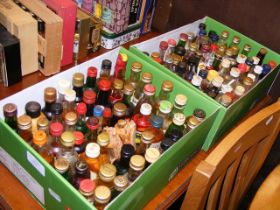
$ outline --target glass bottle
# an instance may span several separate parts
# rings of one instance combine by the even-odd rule
[[[42,116],[41,113],[41,106],[38,102],[34,101],[32,101],[28,102],[25,106],[25,110],[26,114],[32,118],[32,133],[36,132],[37,130],[37,122],[40,116]]]
[[[167,48],[165,53],[164,60],[166,60],[166,56],[168,55],[172,55],[174,53],[176,45],[176,41],[173,39],[169,39],[167,40],[168,46],[168,48]]]
[[[200,89],[201,84],[202,80],[203,80],[201,76],[197,75],[193,75],[193,77],[191,81],[191,84],[198,89]]]
[[[76,129],[77,131],[81,131],[84,134],[86,134],[88,129],[87,130],[86,122],[86,118],[85,113],[86,115],[87,108],[85,103],[78,103],[78,106],[77,104],[76,110],[78,117],[76,125]]]
[[[116,197],[128,187],[128,180],[126,176],[121,175],[114,177],[114,188],[112,190],[112,197],[111,201],[112,200]]]
[[[225,94],[224,94],[216,100],[222,105],[226,107],[227,107],[232,103],[232,99],[229,95]]]
[[[54,167],[57,172],[68,181],[70,181],[69,170],[69,163],[65,158],[61,157],[54,160]]]
[[[205,65],[206,69],[213,69],[213,64],[215,57],[215,55],[216,51],[217,53],[218,47],[217,45],[212,43],[210,46],[210,53],[206,55],[208,56],[205,57]]]
[[[182,113],[177,113],[175,114],[174,115],[174,116],[172,120],[172,122],[168,128],[165,133],[165,137],[168,137],[172,139],[173,138],[173,134],[176,132],[181,133],[179,134],[183,134],[184,132],[184,125],[186,118],[184,114]]]
[[[72,80],[73,89],[76,93],[75,103],[79,103],[82,102],[83,97],[83,93],[84,79],[84,74],[80,73],[74,73]]]
[[[218,94],[219,92],[224,79],[222,77],[218,76],[214,77],[214,78],[208,88],[207,92],[206,92],[208,96],[212,97],[210,98],[215,98]]]
[[[162,129],[161,130],[163,123],[163,118],[157,115],[153,115],[151,118],[151,122],[152,126],[146,130],[152,132],[154,136],[153,140],[150,146],[150,148],[160,148],[161,141],[164,139],[164,133]]]
[[[63,133],[63,127],[62,123],[58,122],[54,122],[50,124],[50,145],[52,153],[54,157],[57,157],[60,152],[62,147],[60,141],[61,134]]]
[[[26,115],[23,115],[19,117],[18,116],[17,121],[18,133],[20,137],[26,141],[27,143],[31,145],[33,136],[32,135],[31,127],[32,125],[32,121],[31,117],[30,117]]]
[[[143,172],[145,165],[145,160],[143,156],[139,155],[133,155],[130,160],[129,164],[128,179],[131,182],[135,181],[136,178]]]
[[[183,61],[188,62],[189,62],[190,58],[194,58],[196,53],[197,47],[196,43],[194,42],[190,44],[190,47],[186,52],[184,56]]]
[[[99,127],[99,122],[98,118],[94,117],[89,117],[86,123],[87,129],[88,127],[88,132],[85,134],[85,138],[88,144],[89,141],[90,142],[96,142],[98,129]]]
[[[89,143],[88,143],[86,147],[85,154],[84,152],[81,156],[81,159],[85,160],[87,163],[89,167],[90,171],[90,177],[92,180],[96,180],[98,178],[98,174],[100,169],[101,162],[100,164],[99,158],[100,152],[100,146],[96,143],[91,143],[93,142]]]
[[[163,64],[165,67],[171,71],[173,71],[172,67],[173,69],[173,59],[172,55],[167,55],[165,58],[165,60]]]
[[[186,62],[182,61],[180,61],[176,67],[175,72],[177,75],[184,78],[187,70],[187,66]]]
[[[151,54],[151,58],[156,62],[159,63],[163,62],[160,60],[160,56],[159,52],[152,52]]]
[[[56,122],[61,122],[61,123],[63,122],[62,115],[63,111],[63,107],[61,103],[53,103],[51,106],[52,117],[51,122],[51,123]]]
[[[88,142],[85,142],[84,134],[82,132],[78,131],[74,131],[73,134],[74,132],[75,139],[75,143],[74,147],[75,151],[79,154],[81,154],[85,152],[86,144]]]
[[[58,82],[58,88],[57,86],[58,92],[58,97],[57,101],[58,103],[62,103],[64,107],[65,94],[65,90],[70,89],[71,84],[70,81],[69,81],[65,79],[60,79]]]
[[[185,54],[186,51],[184,47],[180,46],[176,46],[175,49],[174,55],[175,54],[180,56],[180,60],[183,60],[183,58]]]
[[[96,93],[92,90],[88,89],[83,92],[83,101],[86,105],[87,109],[86,116],[88,117],[93,116],[93,111],[94,105],[96,98]]]
[[[265,57],[267,53],[267,50],[264,48],[260,48],[260,49],[256,56],[257,57],[260,59],[259,62],[260,66],[262,64]]]
[[[145,168],[146,168],[150,165],[157,161],[160,157],[160,153],[161,154],[158,148],[148,148],[145,153],[145,157],[144,155],[146,161]]]
[[[178,70],[178,66],[181,60],[181,57],[179,55],[173,54],[172,55],[172,61],[173,59],[172,67],[172,71],[175,72],[181,72],[179,71]]]
[[[127,108],[125,104],[120,102],[118,102],[114,104],[113,109],[113,116],[111,120],[110,125],[112,127],[116,126],[114,125],[119,121],[117,120],[124,119],[126,116],[126,110]]]
[[[17,132],[17,106],[14,104],[12,103],[8,103],[4,105],[3,110],[4,117],[5,119],[4,118],[5,123],[9,125],[13,130]]]
[[[105,107],[109,105],[109,98],[111,91],[111,81],[107,79],[100,79],[98,83],[98,87],[96,103],[94,104],[99,105],[101,105]]]
[[[190,44],[194,42],[195,38],[195,34],[192,32],[188,32],[186,33],[188,38],[188,39],[185,45],[185,49],[188,50],[190,48]]]
[[[140,80],[140,77],[142,69],[142,64],[138,62],[133,62],[131,67],[130,76],[126,83],[126,84],[130,84],[132,85],[135,90]]]
[[[37,126],[38,130],[42,130],[43,131],[48,135],[49,135],[49,122],[47,118],[46,117],[43,117],[39,118],[37,122]]]
[[[47,143],[47,136],[45,132],[43,131],[35,131],[33,134],[33,143],[32,145],[35,151],[37,151],[48,163],[52,165],[54,159],[50,149],[49,146],[45,143]]]
[[[252,78],[248,77],[244,77],[242,81],[243,87],[245,88],[245,92],[247,92],[253,87],[254,83]]]
[[[235,101],[239,99],[243,94],[244,96],[245,90],[245,88],[243,86],[239,85],[237,85],[234,90],[233,93],[233,100]]]
[[[234,37],[233,35],[232,41],[229,47],[236,46],[239,48],[238,46],[240,42],[240,37],[235,35]],[[238,51],[239,53],[239,50]]]
[[[229,59],[226,59],[224,58],[221,63],[219,67],[219,75],[222,77],[226,77],[227,74],[228,76],[230,69],[230,64],[231,64]]]
[[[116,102],[120,102],[122,100],[123,96],[123,91],[122,93],[123,85],[123,80],[118,79],[114,79],[113,83],[113,87],[111,93],[109,97],[109,107],[112,107]]]
[[[248,77],[249,77],[255,82],[253,83],[257,83],[259,79],[260,74],[261,74],[263,69],[262,66],[258,65],[256,65],[253,70],[253,71],[248,73],[247,76]]]
[[[184,33],[180,33],[179,38],[179,42],[178,40],[177,46],[181,46],[185,48],[186,43],[188,39],[188,35]]]
[[[45,105],[43,109],[42,110],[42,111],[49,121],[52,119],[51,105],[56,102],[57,97],[56,90],[55,88],[51,87],[47,87],[46,89],[45,87],[44,93],[44,97]]]
[[[168,128],[172,121],[171,115],[172,107],[172,103],[166,100],[162,100],[160,103],[159,111],[158,116],[162,117],[163,121],[162,129],[164,133],[165,132],[167,128]]]
[[[94,181],[90,179],[83,179],[85,180],[81,180],[79,187],[79,191],[86,199],[89,203],[93,205],[94,203],[94,190],[96,189],[96,185],[95,181]]]
[[[160,151],[161,155],[163,153],[173,145],[174,141],[173,141],[169,138],[165,138],[161,141],[160,145],[160,149],[159,147]]]
[[[85,90],[89,89],[93,91],[97,90],[96,89],[96,82],[97,72],[97,68],[92,66],[90,66],[87,71],[87,75],[86,82],[84,88]]]
[[[266,64],[262,65],[263,70],[262,71],[262,72],[259,77],[259,81],[260,80],[266,76],[271,70],[271,69],[270,65]]]
[[[151,131],[147,130],[145,132],[144,130],[141,137],[141,141],[139,145],[136,150],[136,154],[140,155],[144,155],[146,150],[150,147],[151,143],[152,143],[155,136],[154,135]]]
[[[123,98],[122,102],[127,106],[126,113],[126,117],[131,118],[133,114],[134,106],[132,102],[131,103],[132,96],[134,92],[134,89],[132,85],[130,84],[126,84],[125,86],[124,84],[123,94]]]
[[[173,84],[172,82],[168,80],[164,80],[162,83],[160,92],[159,93],[157,97],[155,98],[156,104],[155,103],[156,109],[157,111],[155,112],[158,112],[160,104],[161,101],[164,100],[169,100],[170,98],[170,94],[173,90]]]
[[[152,107],[152,113],[155,113],[156,109],[155,111],[155,100],[154,96],[156,91],[156,87],[155,86],[151,84],[148,84],[144,86],[144,95],[138,102],[135,108],[134,113],[135,114],[139,113],[140,111],[140,109],[143,103],[147,103],[151,105]]]
[[[110,108],[109,107],[105,107],[103,113],[102,128],[103,128],[110,125],[112,116],[112,112]]]
[[[103,132],[99,134],[97,138],[97,142],[100,147],[100,154],[99,158],[102,163],[109,163],[110,161],[109,155],[110,155],[108,146],[110,142],[109,135],[107,132],[103,131]]]
[[[75,106],[76,106],[75,102],[76,96],[76,92],[74,90],[70,89],[66,89],[65,91],[64,89],[64,103],[62,104],[63,106],[63,112],[62,116],[66,116],[64,115],[68,112],[75,111]]]
[[[177,94],[175,98],[175,101],[174,102],[172,111],[171,115],[172,119],[176,113],[184,113],[184,111],[187,101],[187,97],[185,95],[181,94]]]
[[[99,176],[98,185],[102,185],[106,186],[111,190],[113,189],[114,185],[114,179],[116,176],[117,169],[116,168],[113,164],[108,163],[104,163],[106,164],[101,165],[99,172]]]
[[[187,118],[186,121],[186,126],[185,133],[188,133],[192,130],[200,123],[196,117],[192,116],[191,116]]]
[[[71,184],[77,189],[79,189],[80,183],[81,181],[85,179],[89,179],[90,177],[90,172],[89,167],[86,161],[84,160],[78,160],[75,165],[75,171],[74,176],[72,176],[71,180]]]
[[[120,159],[115,160],[113,164],[116,166],[117,170],[117,175],[125,175],[128,171],[129,167],[129,163],[130,159],[135,153],[135,148],[130,144],[123,144],[121,150]]]
[[[227,40],[229,36],[229,32],[227,31],[223,31],[221,34],[220,38],[218,42],[219,47],[220,45],[224,45],[227,46]]]
[[[245,44],[243,47],[243,49],[241,53],[242,54],[246,56],[248,56],[251,51],[251,46],[249,44]]]
[[[128,59],[128,56],[127,55],[123,53],[119,53],[119,54],[116,61],[114,73],[114,79],[118,79],[124,82],[125,78],[126,67]]]
[[[106,59],[105,58],[102,62],[101,66],[100,79],[101,81],[101,79],[105,79],[109,80],[110,78],[111,70],[112,62],[110,60]]]
[[[69,112],[65,115],[64,120],[64,130],[67,131],[74,131],[76,130],[77,116],[76,112]]]
[[[168,43],[165,41],[161,41],[159,47],[160,60],[163,61],[164,61],[165,54],[168,47]]]
[[[93,116],[97,118],[98,118],[99,124],[98,133],[100,133],[102,129],[103,119],[103,115],[104,107],[100,105],[96,105],[93,110]]]
[[[109,188],[105,186],[101,185],[99,186],[97,186],[94,192],[94,206],[95,206],[97,210],[103,210],[105,207],[109,202],[111,198],[111,192]]]

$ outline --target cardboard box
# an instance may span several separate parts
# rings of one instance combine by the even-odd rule
[[[16,36],[20,41],[21,63],[22,71],[22,75],[26,75],[30,73],[34,72],[38,70],[38,50],[37,21],[24,11],[11,0],[0,0],[0,22],[11,34]]]
[[[265,47],[268,53],[265,58],[264,63],[272,59],[278,63],[278,66],[273,70],[255,86],[241,98],[233,103],[232,105],[226,108],[210,97],[194,87],[189,83],[160,64],[153,61],[149,56],[145,55],[142,51],[150,52],[158,51],[160,42],[169,38],[172,38],[178,40],[180,33],[184,33],[191,31],[197,34],[199,22],[205,22],[207,26],[207,31],[214,30],[219,34],[224,30],[229,31],[230,36],[227,41],[231,41],[233,36],[236,35],[241,38],[241,42],[239,46],[243,46],[246,42],[252,46],[251,55],[256,55],[259,49],[264,46],[260,44],[240,33],[228,27],[209,17],[204,18],[192,23],[181,27],[177,29],[166,33],[154,38],[141,43],[137,44],[130,48],[132,52],[149,62],[169,75],[175,78],[186,86],[195,90],[197,94],[201,94],[208,99],[209,102],[215,103],[220,106],[220,111],[207,137],[203,146],[203,150],[208,150],[215,142],[217,140],[237,122],[261,99],[266,95],[277,74],[280,67],[279,65],[280,61],[280,55],[273,51]]]

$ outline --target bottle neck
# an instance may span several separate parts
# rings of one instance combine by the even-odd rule
[[[51,112],[51,105],[55,103],[55,101],[53,102],[45,102],[45,111],[47,112]]]
[[[86,86],[86,88],[94,90],[96,86],[96,77],[87,77],[85,88]]]

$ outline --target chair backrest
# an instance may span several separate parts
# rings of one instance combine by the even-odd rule
[[[206,159],[199,164],[193,175],[181,208],[182,210],[187,209],[193,210],[195,209],[199,210],[203,209],[212,210],[216,209],[223,210],[228,209],[232,210],[237,208],[240,200],[248,188],[260,169],[272,146],[279,132],[280,116],[280,101],[279,101],[265,108],[246,120],[230,132],[209,155]]]

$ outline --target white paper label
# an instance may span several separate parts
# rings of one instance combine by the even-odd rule
[[[61,197],[50,188],[48,188],[48,190],[50,194],[56,201],[61,202]]]
[[[153,148],[160,149],[160,146],[161,142],[156,142],[158,143],[152,143],[149,148]]]
[[[34,168],[36,168],[39,173],[43,176],[45,176],[45,169],[43,165],[28,151],[27,152],[27,159],[31,164]]]
[[[28,172],[1,147],[0,148],[0,161],[9,169],[11,173],[13,173],[32,194],[43,204],[45,204],[44,195],[44,189]]]

